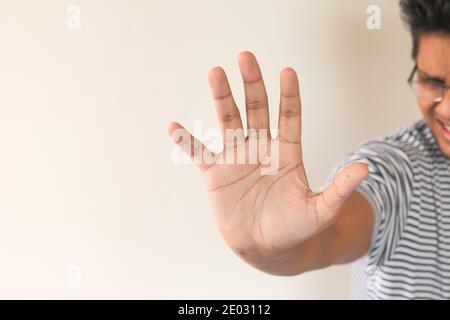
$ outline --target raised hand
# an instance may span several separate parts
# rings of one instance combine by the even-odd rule
[[[244,83],[248,136],[243,136],[241,116],[233,97],[226,75],[221,67],[215,67],[209,71],[209,81],[220,125],[224,139],[224,149],[222,154],[214,154],[192,136],[178,123],[170,123],[168,130],[170,135],[181,148],[195,159],[197,154],[203,154],[209,160],[197,164],[205,180],[211,205],[220,231],[224,239],[233,251],[244,257],[249,253],[275,257],[280,254],[298,246],[311,237],[332,225],[345,201],[368,174],[367,165],[356,163],[347,167],[338,174],[334,182],[321,193],[315,193],[310,189],[303,162],[301,139],[301,104],[298,79],[295,70],[286,67],[281,73],[280,80],[281,90],[278,129],[278,136],[275,140],[270,138],[268,100],[261,72],[254,55],[249,52],[241,52],[237,58]],[[245,163],[228,163],[216,159],[225,159],[228,153],[243,151],[250,153],[255,150],[254,146],[266,141],[262,145],[273,151],[271,147],[277,144],[277,155],[271,154],[269,158],[277,157],[277,169],[265,174],[261,172],[268,162],[259,155],[256,163],[251,162],[247,153]],[[233,139],[227,139],[226,129],[236,133]]]

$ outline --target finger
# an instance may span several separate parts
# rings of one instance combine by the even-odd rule
[[[293,149],[297,153],[301,164],[300,169],[301,176],[306,185],[309,185],[305,170],[303,163],[303,159],[301,141],[301,103],[298,78],[294,69],[290,68],[284,68],[280,75],[280,105],[278,125],[279,130],[279,134],[278,134],[280,142],[289,144],[294,147]]]
[[[238,62],[244,85],[247,117],[247,127],[250,129],[265,129],[269,134],[269,120],[268,99],[260,68],[255,57],[251,52],[246,51],[240,53],[238,57]]]
[[[228,80],[224,71],[221,67],[215,67],[209,71],[208,77],[210,86],[216,109],[218,119],[222,133],[225,147],[228,142],[227,135],[236,136],[242,140],[246,139],[245,138],[242,128],[242,122],[238,108],[232,95],[231,89]]]
[[[280,101],[279,124],[278,123],[279,131],[279,136],[282,141],[288,143],[297,144],[301,152],[301,104],[298,79],[295,70],[286,67],[281,73],[280,78]]]
[[[204,146],[199,140],[194,137],[183,127],[179,123],[173,122],[169,124],[168,131],[169,135],[174,143],[177,144],[184,153],[191,157],[192,161],[197,165],[201,172],[203,172],[213,165],[215,161],[216,155],[211,151]]]
[[[338,174],[333,182],[321,193],[317,197],[316,201],[317,201],[316,205],[318,221],[319,226],[325,227],[329,225],[337,215],[340,209],[355,190],[368,175],[368,168],[367,164],[357,162],[346,167]]]

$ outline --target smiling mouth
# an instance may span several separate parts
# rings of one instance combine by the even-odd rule
[[[441,120],[437,119],[436,119],[439,124],[441,128],[442,134],[445,140],[448,140],[446,141],[450,142],[450,125],[445,125]]]
[[[436,120],[440,123],[441,126],[449,130],[450,130],[450,124],[446,125],[447,124],[443,124],[445,123],[439,119]]]

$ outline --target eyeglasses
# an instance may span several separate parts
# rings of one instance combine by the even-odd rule
[[[424,99],[435,102],[441,102],[443,101],[447,91],[450,89],[450,86],[447,86],[443,83],[437,81],[431,80],[426,80],[414,79],[414,75],[416,74],[417,69],[418,69],[416,64],[408,79],[409,84],[418,98]]]

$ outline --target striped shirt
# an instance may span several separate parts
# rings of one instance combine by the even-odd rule
[[[356,188],[368,201],[374,213],[375,220],[370,251],[351,265],[351,299],[450,299],[450,159],[442,153],[428,124],[422,119],[408,126],[403,127],[384,137],[362,143],[355,151],[347,153],[332,171],[327,180],[327,186],[340,170],[349,164],[358,161],[369,165],[369,176]]]

